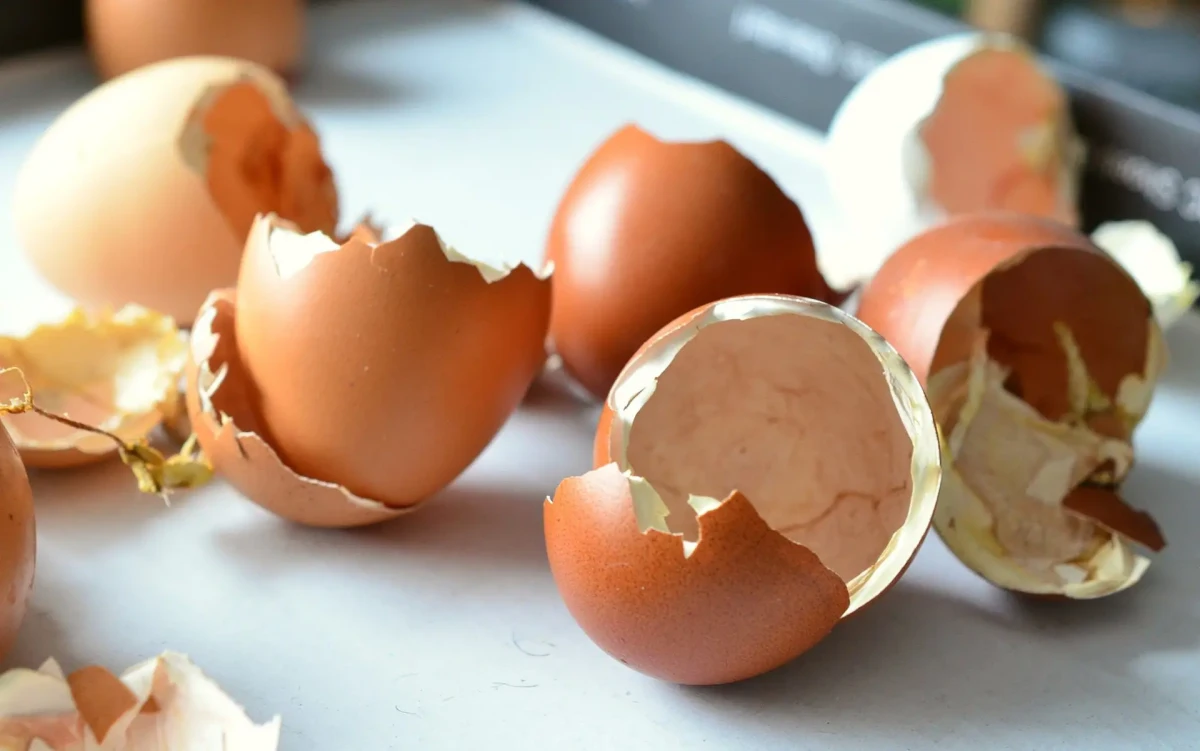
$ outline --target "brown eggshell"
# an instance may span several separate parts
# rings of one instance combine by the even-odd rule
[[[304,31],[305,4],[299,0],[99,0],[87,0],[84,10],[88,46],[101,77],[109,79],[148,64],[171,58],[198,55],[215,55],[248,60],[284,74],[294,73],[301,54]]]
[[[925,385],[933,373],[968,358],[974,332],[981,325],[990,330],[989,356],[1013,370],[1022,385],[1022,398],[1052,421],[1065,413],[1067,363],[1050,325],[1054,320],[1068,324],[1098,385],[1111,398],[1125,375],[1142,372],[1146,364],[1151,306],[1132,278],[1084,235],[1052,220],[1004,212],[990,212],[954,218],[921,234],[896,251],[863,290],[856,315],[894,345]]]
[[[682,538],[652,530],[639,532],[627,479],[613,463],[579,477],[565,479],[545,508],[545,531],[553,574],[570,612],[601,648],[620,661],[650,675],[682,684],[716,684],[741,680],[780,666],[812,647],[830,632],[850,603],[846,585],[811,552],[770,530],[743,495],[735,493],[715,510],[700,517],[702,543],[685,559]],[[579,545],[589,538],[605,540],[605,545]]]
[[[307,242],[273,217],[263,217],[252,229],[239,279],[236,324],[239,356],[259,394],[266,438],[287,465],[303,475],[341,484],[355,493],[399,508],[418,502],[455,479],[487,445],[520,402],[545,360],[544,343],[550,308],[550,282],[523,265],[507,270],[478,266],[444,244],[432,228],[416,223],[393,240],[374,245],[356,235],[340,246],[324,237],[323,249],[301,268],[281,273],[285,258]]]
[[[546,257],[556,265],[551,338],[566,370],[597,398],[602,398],[627,360],[654,332],[678,316],[701,305],[735,295],[769,292],[801,295],[831,302],[839,297],[825,281],[817,267],[812,238],[801,211],[767,174],[725,141],[667,143],[630,124],[613,135],[583,164],[560,202],[548,236]]]
[[[6,430],[0,425],[0,660],[13,645],[26,612],[28,599],[34,580],[36,549],[35,523],[32,493],[24,466]]]
[[[257,212],[278,212],[307,230],[333,231],[338,219],[337,199],[332,174],[322,159],[316,135],[291,100],[282,79],[264,68],[245,61],[214,57],[188,57],[148,65],[98,87],[71,106],[46,131],[26,159],[15,186],[14,220],[22,245],[30,261],[48,281],[84,305],[119,307],[131,302],[170,315],[186,327],[211,289],[234,285],[247,232]]]
[[[236,292],[228,289],[214,291],[200,310],[192,336],[192,354],[187,367],[187,413],[198,441],[215,469],[247,498],[281,517],[302,524],[320,527],[349,527],[366,525],[392,519],[416,507],[392,508],[381,503],[356,496],[341,486],[304,477],[289,469],[263,437],[261,422],[256,410],[257,395],[239,359],[235,328]]]
[[[779,666],[814,645],[838,622],[870,605],[902,576],[928,530],[940,480],[940,446],[932,414],[912,373],[886,342],[850,316],[818,301],[762,294],[735,298],[701,307],[666,326],[639,349],[615,383],[602,413],[594,447],[596,470],[564,481],[544,509],[548,556],[556,582],[572,615],[601,648],[635,669],[676,683],[705,684],[739,680]]]

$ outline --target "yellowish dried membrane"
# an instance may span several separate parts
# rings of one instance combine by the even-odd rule
[[[179,751],[190,749],[220,749],[224,751],[273,751],[278,748],[281,724],[279,716],[261,726],[182,654],[167,653],[129,669],[120,679],[101,667],[84,668],[66,677],[52,659],[38,670],[14,669],[0,676],[0,748],[33,751]]]
[[[1200,295],[1200,285],[1192,279],[1192,266],[1182,260],[1174,243],[1150,223],[1143,221],[1119,221],[1102,224],[1093,233],[1090,239],[1123,267],[1137,282],[1143,292],[1152,302],[1156,318],[1161,326],[1166,328],[1183,316],[1192,306]]]
[[[143,440],[165,417],[177,411],[179,382],[187,359],[186,340],[170,317],[131,304],[114,313],[75,310],[62,321],[40,325],[22,337],[0,337],[0,367],[19,368],[29,383],[40,408],[102,430],[130,444]],[[88,454],[107,454],[115,450],[112,439],[28,411],[1,417],[17,448],[44,451],[76,451]]]
[[[986,336],[979,338],[968,361],[945,368],[931,378],[928,395],[945,431],[952,464],[947,468],[934,523],[943,539],[963,562],[999,586],[1018,591],[1086,599],[1112,594],[1135,584],[1149,567],[1149,559],[1135,553],[1120,535],[1063,506],[1068,493],[1085,481],[1120,482],[1133,463],[1133,448],[1126,439],[1101,436],[1086,425],[1091,414],[1114,409],[1088,375],[1068,330],[1057,328],[1068,354],[1070,402],[1076,411],[1062,422],[1052,422],[1003,387],[1009,371],[987,357]],[[1131,430],[1136,406],[1125,412],[1117,410]]]

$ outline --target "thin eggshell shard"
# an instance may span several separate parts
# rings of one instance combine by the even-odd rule
[[[22,336],[0,336],[0,367],[19,367],[31,387],[35,403],[41,408],[109,432],[128,444],[141,440],[177,409],[177,387],[187,359],[186,340],[170,317],[132,305],[115,312],[75,310],[60,321],[41,324]],[[116,442],[105,436],[70,427],[32,412],[0,416],[27,466],[45,468],[76,466],[102,460],[116,452]]]
[[[317,137],[291,100],[283,80],[265,68],[245,61],[216,57],[186,57],[148,65],[101,85],[69,107],[44,133],[26,159],[14,189],[14,220],[25,254],[46,279],[83,305],[118,307],[131,303],[169,314],[186,326],[210,290],[235,284],[246,233],[257,212],[275,211],[308,229],[333,230],[337,220],[337,198],[331,172],[322,160]]]
[[[260,725],[253,722],[243,709],[183,655],[169,652],[128,670],[121,678],[98,666],[85,667],[66,676],[52,659],[37,670],[17,668],[0,675],[0,739],[17,748],[33,751],[98,751],[102,749],[137,749],[141,751],[174,751],[178,749],[207,748],[215,741],[223,751],[273,751],[278,748],[281,725],[279,717]]]
[[[288,467],[305,476],[341,485],[354,493],[398,508],[417,504],[453,481],[486,447],[519,404],[545,361],[545,340],[550,311],[550,279],[522,264],[507,270],[470,260],[444,243],[433,228],[413,222],[394,239],[375,244],[359,234],[333,249],[331,240],[304,236],[275,216],[263,216],[250,232],[238,285],[235,321],[239,358],[257,394],[263,436]]]
[[[843,295],[830,287],[817,265],[812,236],[802,212],[767,173],[726,141],[666,142],[631,124],[611,135],[582,164],[560,200],[547,236],[546,258],[556,266],[550,337],[566,371],[597,400],[602,399],[626,362],[646,339],[672,320],[701,305],[732,296],[756,293],[794,294],[835,302]]]
[[[902,576],[930,526],[940,481],[941,447],[931,410],[913,374],[886,342],[857,321],[823,302],[763,294],[734,298],[700,308],[668,325],[639,349],[610,391],[595,440],[596,471],[565,481],[544,508],[548,552],[557,585],[574,618],[601,647],[635,669],[680,683],[721,683],[748,677],[786,662],[822,639],[837,622],[873,602]],[[864,469],[880,486],[842,487],[844,465],[870,454],[877,469]],[[820,448],[778,426],[804,414],[806,431],[823,436]],[[853,505],[861,498],[895,513],[888,521]],[[839,457],[824,470],[810,471],[815,449]],[[831,413],[850,426],[832,438],[825,433]],[[721,373],[752,372],[745,383],[725,382]],[[835,359],[833,367],[815,365],[814,351]],[[825,407],[799,403],[814,396],[835,405]],[[771,393],[796,402],[770,406]],[[887,528],[880,536],[871,531],[881,521]]]
[[[0,424],[0,591],[6,594],[0,601],[0,660],[4,657],[13,644],[27,611],[27,604],[34,580],[36,551],[36,534],[32,492],[24,466],[4,427]]]
[[[1094,230],[1091,236],[1093,242],[1119,262],[1135,279],[1154,305],[1156,318],[1165,330],[1190,310],[1200,294],[1200,285],[1192,277],[1193,267],[1182,260],[1173,241],[1147,221],[1117,221],[1102,224]]]
[[[352,527],[382,522],[396,517],[414,508],[391,508],[377,501],[358,497],[343,487],[302,476],[286,466],[261,433],[260,419],[255,412],[256,397],[239,359],[234,322],[236,299],[234,290],[219,290],[212,293],[200,311],[192,334],[191,355],[187,369],[187,412],[198,440],[216,470],[247,498],[279,516],[301,524],[320,527]]]
[[[844,100],[829,125],[824,166],[831,189],[855,239],[841,253],[822,256],[837,279],[867,280],[897,246],[946,217],[967,211],[1010,209],[1035,213],[1074,222],[1083,147],[1073,128],[1062,89],[1041,69],[1023,43],[1008,36],[970,31],[920,43],[890,58],[861,81]],[[977,121],[969,125],[940,117],[939,106],[947,95]],[[1016,69],[1001,73],[988,70],[986,56],[1009,57]],[[1011,79],[1021,79],[1040,93],[1006,98],[1005,92],[1017,89]],[[1002,149],[985,148],[979,139],[997,139]],[[976,106],[962,100],[977,96],[990,98]],[[1025,111],[1039,103],[1042,109]]]

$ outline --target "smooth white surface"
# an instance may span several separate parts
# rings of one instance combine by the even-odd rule
[[[932,535],[904,580],[881,601],[796,662],[762,678],[720,688],[684,689],[640,676],[598,651],[576,626],[559,600],[545,560],[540,504],[562,477],[588,469],[594,412],[544,392],[531,399],[462,479],[416,514],[373,529],[340,532],[303,529],[280,522],[218,482],[177,500],[172,509],[136,492],[119,463],[76,472],[34,475],[41,553],[32,612],[8,665],[35,665],[51,654],[70,668],[94,661],[119,669],[168,648],[188,653],[259,719],[282,713],[285,749],[603,749],[1198,748],[1200,740],[1200,320],[1192,315],[1168,336],[1175,358],[1137,442],[1141,459],[1128,484],[1128,498],[1155,513],[1171,542],[1141,585],[1126,594],[1092,603],[1026,602],[997,591],[963,568]],[[624,121],[635,120],[669,138],[725,135],[765,166],[806,209],[825,248],[835,246],[838,230],[818,165],[820,144],[813,135],[657,69],[525,7],[393,2],[327,6],[315,14],[312,65],[299,94],[323,136],[350,217],[369,208],[396,222],[413,215],[432,223],[463,251],[536,261],[558,195],[589,150]],[[59,55],[0,67],[0,203],[10,207],[14,171],[42,127],[93,83],[80,57]],[[61,305],[20,259],[7,207],[0,215],[0,318],[11,327]]]

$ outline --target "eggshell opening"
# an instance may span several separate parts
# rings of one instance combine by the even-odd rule
[[[112,433],[127,443],[134,443],[148,435],[175,408],[176,390],[187,360],[187,343],[171,318],[136,306],[127,306],[116,312],[75,310],[61,321],[39,325],[23,337],[0,337],[0,367],[16,367],[23,371],[39,408]],[[31,412],[0,415],[27,466],[43,468],[75,466],[102,460],[117,451],[111,438],[69,426]]]
[[[375,244],[358,235],[339,245],[323,234],[305,234],[275,216],[263,216],[250,231],[238,285],[236,317],[238,356],[259,395],[261,424],[258,430],[286,465],[302,475],[342,485],[354,493],[397,507],[414,505],[448,485],[474,461],[516,409],[545,360],[544,344],[550,305],[550,280],[522,264],[506,267],[477,262],[448,246],[432,227],[412,222],[394,239]]]
[[[783,664],[819,642],[839,620],[874,600],[903,574],[929,528],[940,480],[940,445],[931,412],[914,375],[885,341],[859,322],[827,304],[800,298],[767,295],[735,298],[708,305],[666,327],[637,353],[614,384],[597,436],[597,461],[613,459],[591,473],[564,481],[544,509],[548,553],[558,588],[576,620],[603,649],[638,670],[679,683],[722,683],[752,676]]]
[[[667,142],[634,125],[626,125],[606,140],[585,160],[561,198],[547,237],[546,258],[556,264],[550,337],[566,371],[597,399],[603,399],[625,363],[650,336],[679,316],[702,305],[736,295],[766,293],[801,295],[835,303],[845,296],[829,287],[818,266],[812,236],[800,208],[765,171],[724,140]]]
[[[203,746],[218,737],[225,748],[249,751],[273,751],[278,747],[281,724],[279,717],[261,725],[254,723],[238,705],[182,654],[168,653],[134,667],[119,678],[101,666],[87,666],[65,676],[56,661],[48,660],[39,670],[15,669],[0,675],[0,737],[20,748],[62,750],[87,748],[142,749],[152,751]]]
[[[32,493],[25,468],[4,427],[0,424],[0,591],[6,594],[0,602],[0,659],[3,659],[13,644],[27,610],[28,599],[34,580],[36,552],[36,533]]]
[[[1079,154],[1065,93],[1059,84],[1042,69],[1030,51],[1018,45],[993,43],[981,46],[951,67],[942,80],[942,92],[936,105],[915,131],[927,171],[916,185],[945,214],[956,215],[983,210],[1010,210],[1056,219],[1072,226],[1079,221],[1076,208]]]
[[[239,358],[235,326],[236,295],[232,289],[213,291],[199,313],[191,336],[191,356],[187,368],[187,412],[200,445],[213,464],[214,468],[247,498],[279,516],[303,524],[321,527],[348,527],[365,525],[392,519],[414,508],[391,508],[382,503],[357,496],[341,486],[301,476],[287,466],[262,436],[261,419],[258,413],[258,396]]]
[[[215,86],[202,97],[181,136],[180,145],[185,160],[205,176],[209,192],[237,238],[245,238],[257,214],[274,213],[286,217],[303,231],[334,232],[338,219],[338,200],[332,172],[323,160],[317,135],[282,94],[265,89],[249,78]]]
[[[859,315],[892,341],[925,380],[931,405],[946,438],[950,456],[934,526],[955,555],[992,582],[1012,590],[1077,598],[1100,597],[1126,588],[1140,579],[1150,561],[1132,551],[1130,542],[1161,548],[1161,535],[1149,517],[1126,506],[1117,492],[1134,459],[1131,434],[1148,409],[1154,384],[1165,365],[1165,349],[1149,303],[1129,274],[1080,234],[1060,224],[1026,215],[996,213],[964,216],[926,232],[897,251],[863,293]]]

